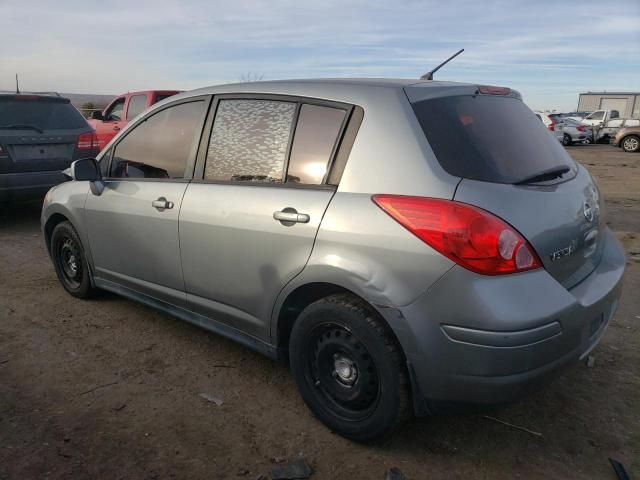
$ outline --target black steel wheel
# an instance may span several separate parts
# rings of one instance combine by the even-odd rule
[[[290,365],[302,396],[313,413],[332,430],[348,438],[359,441],[370,441],[385,435],[393,430],[410,415],[409,385],[404,356],[395,337],[382,318],[368,305],[356,297],[338,293],[315,302],[303,310],[293,327],[289,347]]]
[[[67,292],[74,296],[81,298],[86,298],[92,295],[95,290],[91,285],[89,267],[79,237],[70,222],[66,221],[58,224],[54,229],[51,235],[50,246],[50,254],[59,280]]]
[[[380,386],[378,370],[373,359],[363,343],[342,325],[329,323],[319,325],[311,331],[308,344],[305,374],[309,383],[315,385],[319,394],[323,396],[327,406],[335,415],[345,420],[359,420],[367,418],[375,408],[380,396]]]

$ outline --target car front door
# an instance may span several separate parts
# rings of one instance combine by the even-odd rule
[[[311,104],[288,98],[237,98],[224,96],[216,99],[215,119],[207,121],[211,125],[208,143],[204,134],[194,179],[185,192],[180,218],[180,242],[187,300],[192,310],[244,332],[263,341],[269,341],[269,320],[275,299],[282,288],[303,269],[310,255],[320,222],[336,188],[327,181],[330,166],[352,107],[339,104]]]
[[[105,110],[103,116],[103,120],[92,123],[92,127],[95,129],[99,147],[101,151],[123,127],[127,123],[124,120],[124,111],[127,96],[123,96],[114,100]]]
[[[110,282],[178,306],[185,306],[184,284],[180,262],[180,253],[178,233],[178,219],[183,196],[193,172],[195,157],[209,101],[209,97],[195,97],[168,105],[138,120],[100,160],[100,170],[109,172],[105,181],[105,188],[100,194],[89,192],[85,206],[89,242],[96,282]]]

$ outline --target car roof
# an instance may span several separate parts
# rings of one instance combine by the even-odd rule
[[[269,95],[282,95],[322,99],[354,104],[364,107],[372,102],[380,102],[384,98],[401,95],[404,99],[410,90],[421,90],[425,95],[428,90],[433,95],[437,95],[445,90],[450,91],[457,88],[466,91],[477,88],[476,84],[442,81],[433,81],[414,79],[380,78],[319,78],[317,79],[302,79],[280,80],[215,85],[184,92],[156,104],[160,106],[169,102],[200,95],[242,94]]]
[[[336,86],[345,85],[352,86],[356,85],[364,87],[376,87],[403,88],[410,85],[431,86],[449,86],[472,85],[458,82],[442,81],[432,81],[415,79],[397,78],[317,78],[315,79],[294,79],[236,83],[205,87],[197,90],[217,89],[221,87],[227,87],[232,86],[238,89],[250,89],[266,87],[275,87],[284,89],[295,86],[302,85],[332,85]]]
[[[151,90],[131,91],[117,95],[115,97],[121,97],[138,95],[147,94],[174,94],[182,92],[182,90],[168,89],[155,89]]]
[[[368,90],[391,89],[399,90],[409,86],[440,87],[469,86],[473,85],[455,82],[433,81],[414,79],[382,78],[318,78],[316,79],[301,79],[279,80],[225,84],[205,87],[183,93],[182,96],[188,96],[210,94],[235,93],[267,93],[287,95],[305,95],[301,92],[308,92],[309,96],[323,96],[321,92],[337,94],[351,92],[358,90],[364,91]]]

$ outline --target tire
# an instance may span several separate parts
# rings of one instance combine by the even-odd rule
[[[565,146],[571,146],[573,142],[571,136],[567,134],[564,134],[563,137],[562,144]]]
[[[289,345],[290,365],[301,395],[310,410],[331,430],[347,438],[362,442],[372,441],[388,434],[410,417],[410,391],[405,359],[397,340],[379,315],[361,300],[351,295],[336,294],[314,302],[303,310],[293,327]]]
[[[86,258],[79,236],[70,222],[65,221],[57,224],[52,233],[50,243],[50,251],[56,273],[60,282],[67,292],[77,298],[88,298],[92,296],[96,293],[96,289],[91,284],[89,267]]]
[[[635,135],[629,135],[622,139],[620,143],[623,150],[630,153],[640,151],[640,137]]]

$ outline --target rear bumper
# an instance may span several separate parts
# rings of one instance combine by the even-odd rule
[[[616,310],[620,296],[625,260],[622,248],[608,228],[601,237],[605,243],[601,262],[590,275],[570,290],[564,288],[543,269],[515,275],[490,277],[476,274],[458,266],[454,267],[413,304],[399,309],[383,309],[383,313],[394,328],[411,366],[414,389],[432,411],[442,405],[459,404],[489,405],[510,402],[549,379],[551,374],[567,363],[584,357],[597,345]]]
[[[60,171],[47,171],[45,172],[36,172],[18,173],[0,174],[0,199],[30,199],[44,196],[48,190],[52,187],[68,180]]]

